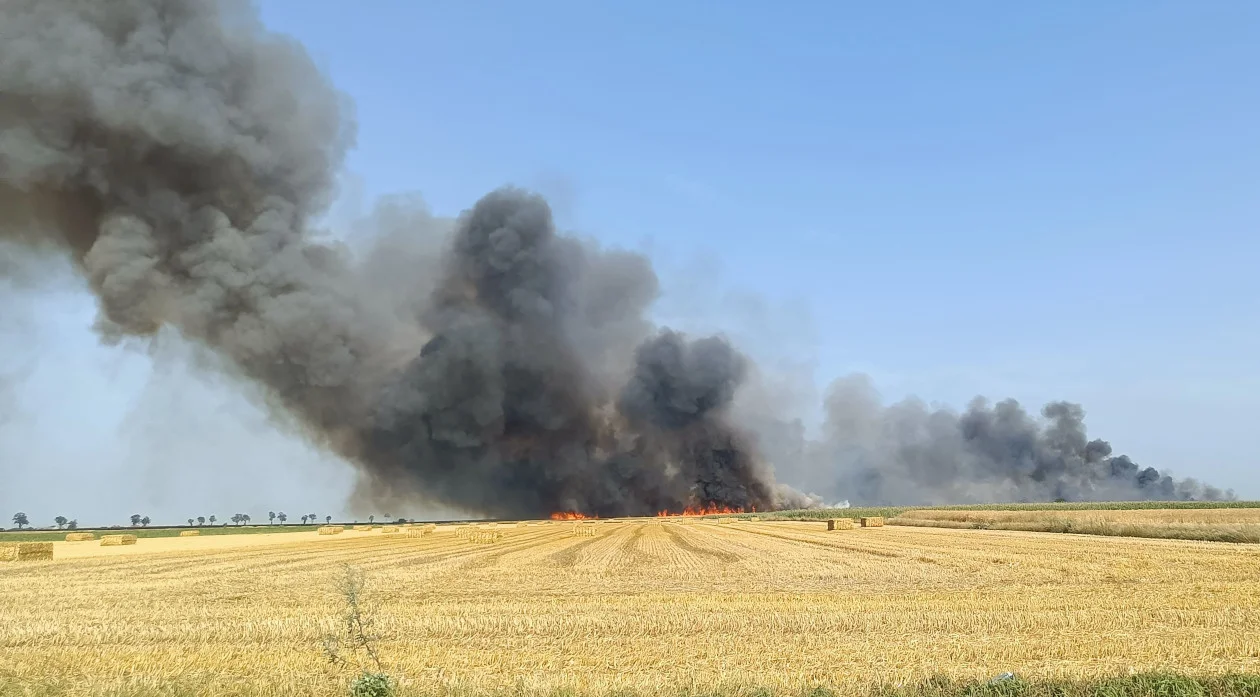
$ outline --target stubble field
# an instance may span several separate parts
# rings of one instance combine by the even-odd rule
[[[319,538],[314,532],[151,540],[129,547],[102,548],[95,543],[57,543],[57,560],[0,566],[0,689],[33,694],[168,694],[345,695],[347,672],[330,667],[320,647],[346,605],[337,588],[345,564],[362,570],[383,664],[406,694],[703,694],[799,693],[821,686],[844,690],[912,682],[934,675],[981,680],[1009,670],[1028,678],[1088,678],[1151,671],[1206,674],[1260,672],[1260,545],[969,530],[893,527],[828,532],[817,522],[648,521],[598,523],[596,536],[575,535],[571,523],[500,526],[501,540],[478,545],[447,527],[421,538],[360,531]]]
[[[1112,510],[960,510],[931,509],[906,511],[890,521],[893,525],[1067,533],[1244,543],[1260,543],[1260,508],[1218,508],[1214,509]]]

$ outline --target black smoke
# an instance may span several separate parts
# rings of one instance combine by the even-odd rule
[[[768,509],[781,504],[783,494],[757,456],[755,444],[726,418],[747,361],[720,337],[691,340],[671,330],[656,331],[643,317],[656,294],[657,279],[643,257],[622,252],[604,252],[556,233],[546,202],[521,190],[505,189],[490,193],[456,222],[437,284],[418,319],[430,339],[379,393],[362,439],[363,459],[370,464],[388,463],[391,476],[378,479],[373,498],[388,497],[400,479],[410,479],[448,502],[512,516],[571,510],[602,515],[649,514],[696,504]]]
[[[495,515],[536,515],[569,509],[604,515],[641,514],[696,505],[769,508],[810,504],[811,500],[777,483],[753,435],[734,420],[732,401],[751,370],[747,359],[722,338],[693,339],[653,325],[646,316],[659,288],[647,259],[558,233],[543,199],[511,188],[491,192],[453,222],[408,214],[405,206],[382,209],[378,246],[359,255],[321,238],[311,222],[327,208],[346,151],[355,141],[351,106],[295,41],[267,32],[245,0],[5,0],[0,6],[0,241],[71,257],[100,302],[98,329],[104,338],[149,337],[166,326],[221,355],[239,376],[263,386],[272,407],[299,420],[311,439],[358,465],[362,476],[358,495],[380,505],[425,498]],[[984,429],[1009,425],[996,415],[989,427],[979,419],[952,419],[953,431],[982,434],[927,442],[910,432],[897,448],[882,434],[855,468],[824,454],[836,441],[802,450],[802,457],[846,478],[844,485],[871,497],[950,496],[1003,467],[1042,496],[1083,491],[1079,466],[1055,436],[1046,448],[1004,449]],[[1088,446],[1082,457],[1146,491],[1166,491],[1165,480]],[[948,417],[931,417],[923,426],[948,431]]]
[[[837,380],[829,389],[824,402],[826,414],[822,438],[811,442],[787,439],[806,464],[807,483],[822,492],[864,504],[942,504],[1001,501],[1200,500],[1232,498],[1232,494],[1191,480],[1177,480],[1150,467],[1141,467],[1125,455],[1115,455],[1109,442],[1087,437],[1082,406],[1066,402],[1051,402],[1035,417],[1012,399],[992,404],[978,397],[962,412],[932,408],[913,398],[885,407],[868,379],[860,375]]]
[[[774,507],[782,496],[748,438],[726,418],[742,358],[718,338],[694,342],[651,326],[644,313],[657,294],[657,279],[645,258],[558,235],[544,200],[510,188],[490,193],[460,217],[435,254],[409,256],[405,230],[386,235],[393,259],[372,253],[365,264],[335,245],[316,243],[310,220],[324,210],[354,130],[347,102],[294,42],[264,31],[249,3],[204,0],[12,0],[0,7],[0,236],[29,246],[69,251],[100,301],[99,331],[107,337],[150,336],[166,325],[224,355],[242,376],[265,386],[274,405],[299,418],[313,438],[359,465],[364,473],[361,495],[378,501],[419,496],[493,514],[534,515],[570,508],[598,514],[648,513],[698,504]],[[682,365],[668,364],[670,347]]]

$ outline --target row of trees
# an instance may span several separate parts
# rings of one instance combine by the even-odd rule
[[[190,527],[194,525],[205,526],[208,520],[210,525],[214,525],[217,520],[216,516],[212,515],[207,518],[201,515],[195,519],[191,518],[187,519],[187,523]],[[281,525],[286,524],[289,517],[286,513],[280,512],[268,511],[268,517],[270,522],[273,526],[278,519]],[[250,522],[253,519],[248,514],[238,513],[229,518],[231,522],[238,525],[243,525]],[[317,518],[316,514],[311,513],[301,516],[302,524],[312,523],[316,522]],[[325,520],[331,523],[332,516],[326,516]]]
[[[216,524],[218,519],[215,515],[187,519],[188,526],[204,526],[208,523],[212,526]],[[58,529],[68,529],[73,530],[78,528],[77,520],[70,520],[63,516],[57,516],[54,521]],[[146,527],[152,522],[149,517],[134,513],[130,518],[131,527]],[[28,516],[23,511],[13,514],[12,520],[19,530],[30,525]],[[288,518],[287,513],[268,511],[268,517],[272,525],[278,519],[281,525],[285,525]],[[230,518],[231,522],[238,525],[244,525],[252,519],[248,514],[237,513]],[[316,523],[318,519],[314,512],[301,517],[302,524]],[[374,523],[375,516],[371,514],[368,518],[369,523]],[[331,523],[332,516],[325,516],[325,523]],[[385,519],[389,520],[393,517],[386,514]]]

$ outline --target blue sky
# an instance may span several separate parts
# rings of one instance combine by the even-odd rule
[[[766,365],[804,375],[816,391],[851,370],[870,373],[889,400],[911,394],[958,407],[977,394],[1016,398],[1033,408],[1053,398],[1083,402],[1091,431],[1140,461],[1260,498],[1255,424],[1260,418],[1260,178],[1259,5],[1247,2],[967,3],[795,3],[776,10],[768,3],[372,2],[262,0],[264,23],[301,41],[353,101],[360,128],[339,213],[365,212],[380,194],[419,191],[437,213],[455,214],[492,188],[511,182],[547,193],[564,227],[652,255],[663,281],[660,320],[694,331],[725,330]],[[87,492],[71,503],[85,518],[115,516],[119,505],[178,517],[189,508],[307,508],[336,511],[348,478],[345,468],[279,432],[232,390],[184,366],[186,355],[95,345],[91,302],[80,290],[42,296],[39,326],[24,329],[46,352],[20,386],[21,415],[0,443],[12,460],[34,457],[58,464],[7,482],[0,508],[31,504],[86,457],[108,460],[92,486],[117,477],[138,483],[108,506]],[[215,475],[191,481],[172,474],[168,461],[187,458],[198,441],[216,462]],[[28,435],[52,433],[67,409],[91,436],[75,445]]]
[[[1260,406],[1260,149],[1260,93],[1253,88],[1260,59],[1260,6],[1253,3],[791,3],[599,3],[563,2],[372,3],[351,11],[345,3],[268,0],[261,5],[267,25],[298,37],[355,102],[361,133],[348,167],[361,179],[365,198],[398,190],[419,190],[438,212],[454,213],[503,182],[532,186],[552,195],[562,223],[611,243],[643,249],[656,258],[666,286],[660,314],[670,320],[672,310],[756,339],[761,354],[789,354],[812,365],[817,385],[852,370],[870,371],[890,399],[911,393],[957,405],[977,394],[1016,397],[1034,407],[1058,397],[1084,402],[1092,432],[1149,463],[1212,479],[1260,497],[1260,459],[1253,448]],[[762,311],[724,318],[732,292],[759,298]]]

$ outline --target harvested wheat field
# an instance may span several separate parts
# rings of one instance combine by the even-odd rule
[[[1221,508],[1217,509],[1161,509],[1026,511],[976,510],[928,510],[908,511],[892,520],[890,524],[926,527],[965,528],[1089,534],[1096,535],[1181,539],[1224,542],[1260,543],[1260,508]]]
[[[40,694],[168,694],[194,685],[189,694],[344,695],[344,674],[331,672],[320,646],[345,606],[336,589],[345,563],[362,570],[383,664],[406,694],[475,694],[630,693],[658,695],[804,691],[818,685],[842,688],[914,680],[933,674],[982,679],[1009,670],[1026,677],[1088,677],[1166,670],[1197,674],[1260,669],[1260,545],[901,527],[870,528],[828,533],[823,522],[670,523],[637,520],[605,528],[596,536],[575,536],[570,526],[501,527],[497,544],[470,544],[449,525],[422,537],[304,533],[145,540],[122,551],[57,542],[58,560],[6,565],[0,573],[0,683],[36,685]],[[95,553],[63,559],[67,550]]]

